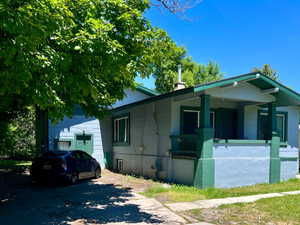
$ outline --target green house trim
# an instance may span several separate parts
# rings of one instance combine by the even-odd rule
[[[74,133],[74,142],[73,147],[74,145],[74,150],[81,150],[86,152],[90,154],[91,155],[93,154],[94,150],[94,135],[91,133],[84,133],[84,134],[84,135],[89,136],[91,136],[91,141],[89,145],[89,146],[91,150],[91,152],[88,152],[84,149],[79,149],[76,145],[77,136],[82,136],[83,134],[83,133],[82,133],[76,132],[78,133]]]
[[[282,111],[276,111],[276,115],[284,115],[285,119],[285,129],[284,127],[285,136],[283,141],[281,141],[281,146],[284,146],[284,143],[287,143],[288,139],[288,112]],[[259,133],[261,128],[261,115],[259,114],[264,113],[268,113],[268,110],[258,110],[257,121],[257,139],[261,138],[259,137]]]
[[[200,113],[200,108],[202,107],[190,106],[181,106],[180,109],[180,134],[182,135],[186,135],[183,132],[183,114],[185,110],[190,110],[199,111]],[[214,114],[214,124],[215,126],[216,114],[216,109],[210,109],[210,112]],[[199,116],[199,121],[200,119],[200,114]]]
[[[296,161],[299,159],[296,157],[280,157],[280,161]]]
[[[140,85],[139,84],[136,88],[136,90],[137,90],[147,95],[154,96],[156,96],[160,94],[160,93],[156,91]]]
[[[300,94],[296,92],[282,84],[266,76],[261,73],[254,73],[250,73],[230,78],[195,86],[178,90],[164,94],[159,94],[143,100],[126,105],[118,107],[111,110],[114,112],[120,111],[126,109],[139,105],[153,102],[172,97],[189,93],[198,92],[203,92],[208,89],[218,87],[220,87],[233,84],[235,82],[247,82],[255,86],[256,86],[262,90],[273,88],[279,88],[279,92],[272,94],[278,99],[276,103],[278,107],[279,106],[283,106],[287,105],[292,106],[292,105],[296,106],[300,106]]]

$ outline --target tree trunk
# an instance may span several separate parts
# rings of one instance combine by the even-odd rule
[[[36,147],[37,153],[41,153],[45,152],[49,150],[49,145],[48,126],[48,114],[47,110],[43,110],[36,106],[36,114],[35,129]]]

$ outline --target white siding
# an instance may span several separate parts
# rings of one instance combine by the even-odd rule
[[[93,157],[98,160],[102,167],[104,167],[104,152],[112,152],[112,130],[111,117],[109,116],[100,121],[94,117],[90,117],[86,118],[84,115],[80,114],[70,118],[66,117],[61,121],[57,124],[52,124],[49,120],[49,146],[50,150],[54,149],[54,139],[69,139],[74,141],[75,137],[75,134],[82,134],[84,130],[86,134],[93,134]],[[142,100],[150,97],[145,94],[138,91],[126,90],[126,97],[122,100],[113,105],[113,107],[118,107],[127,104]]]
[[[102,139],[100,131],[100,124],[99,120],[93,117],[86,118],[82,116],[75,116],[72,118],[65,117],[63,121],[55,125],[50,123],[49,128],[49,144],[50,149],[54,149],[54,139],[69,139],[75,141],[75,134],[81,134],[85,131],[85,134],[91,134],[93,139],[93,152],[92,156],[98,160],[103,168],[103,150]]]

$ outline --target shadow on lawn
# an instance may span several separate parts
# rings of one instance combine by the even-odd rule
[[[45,225],[56,224],[81,224],[102,224],[122,222],[125,223],[160,223],[164,222],[151,214],[141,211],[140,206],[129,201],[132,196],[130,189],[118,188],[111,184],[102,184],[91,181],[85,181],[73,186],[43,186],[30,184],[29,175],[19,174],[20,183],[12,182],[7,191],[10,193],[6,199],[0,196],[0,212],[1,224],[9,225],[30,224],[41,224]],[[14,175],[11,179],[17,179]]]

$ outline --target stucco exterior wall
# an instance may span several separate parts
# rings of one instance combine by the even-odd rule
[[[261,144],[215,144],[213,150],[213,157],[215,161],[215,187],[220,188],[225,188],[242,186],[251,185],[259,183],[268,183],[269,179],[269,161],[270,149],[269,145]]]
[[[281,167],[280,176],[281,181],[283,181],[287,180],[291,178],[295,178],[299,171],[298,148],[297,148],[289,146],[285,148],[280,148]]]
[[[179,159],[173,158],[172,161],[172,182],[177,183],[188,185],[192,185],[193,183],[194,169],[195,161],[191,159]]]
[[[115,116],[119,114],[130,113],[130,145],[118,146],[113,145],[114,163],[114,168],[116,169],[116,163],[117,159],[123,159],[123,168],[124,172],[131,173],[151,177],[159,176],[162,179],[167,179],[169,158],[170,142],[170,122],[171,108],[170,99],[162,100],[154,103],[137,106],[128,110],[118,112]]]
[[[244,109],[244,139],[255,140],[257,139],[257,132],[258,126],[257,128],[258,116],[258,112],[259,108],[256,106],[246,106]]]

